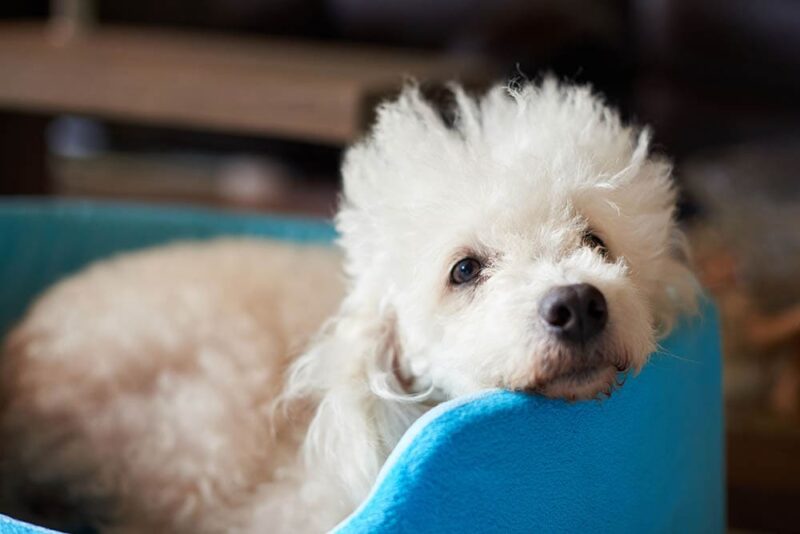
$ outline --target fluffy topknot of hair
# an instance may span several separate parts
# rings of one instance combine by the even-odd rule
[[[480,97],[471,97],[458,85],[449,86],[454,95],[453,124],[444,121],[435,107],[424,99],[417,85],[407,85],[397,98],[380,105],[372,132],[348,151],[343,166],[344,195],[337,222],[351,264],[372,261],[380,246],[371,240],[398,233],[385,231],[384,225],[404,224],[411,231],[409,220],[424,218],[425,213],[436,212],[439,224],[443,222],[442,214],[479,202],[484,204],[528,201],[531,191],[555,204],[563,201],[564,191],[623,188],[626,195],[636,195],[642,212],[671,213],[675,198],[670,177],[671,167],[664,159],[648,157],[649,132],[624,125],[616,112],[588,87],[563,85],[548,77],[540,84],[531,83],[519,86],[497,85]],[[363,270],[357,264],[350,272]],[[642,182],[638,188],[630,182]]]

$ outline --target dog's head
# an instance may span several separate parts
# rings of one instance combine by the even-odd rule
[[[381,327],[367,330],[380,339],[377,369],[390,369],[406,389],[434,387],[449,397],[487,387],[537,391],[549,396],[582,399],[611,391],[619,372],[641,367],[654,349],[658,334],[667,331],[679,310],[694,304],[695,280],[686,266],[683,239],[674,222],[675,196],[668,162],[649,155],[647,134],[623,125],[618,116],[586,88],[565,87],[548,81],[511,90],[498,86],[476,101],[453,87],[455,123],[449,124],[412,86],[380,109],[372,134],[348,152],[343,169],[345,193],[337,221],[352,286],[345,307],[365,321],[380,320]]]

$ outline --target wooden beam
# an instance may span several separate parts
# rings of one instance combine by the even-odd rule
[[[375,98],[396,90],[407,75],[423,80],[465,79],[473,82],[484,76],[484,66],[475,59],[455,59],[423,54],[320,43],[311,44],[285,41],[102,26],[90,32],[65,41],[57,37],[43,25],[0,23],[0,108],[51,113],[70,113],[153,124],[257,134],[335,144],[348,143],[361,133]]]

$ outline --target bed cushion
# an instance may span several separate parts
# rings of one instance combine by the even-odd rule
[[[706,302],[699,317],[682,322],[639,376],[629,378],[628,383],[609,400],[571,403],[493,390],[442,404],[414,423],[393,452],[366,502],[336,529],[340,533],[409,532],[723,532],[723,424],[720,355],[717,319],[713,307]],[[53,281],[107,255],[177,239],[246,234],[300,242],[330,242],[336,234],[326,221],[226,214],[208,210],[106,203],[22,200],[0,200],[0,334],[17,320],[30,300]],[[0,516],[0,533],[44,532]]]

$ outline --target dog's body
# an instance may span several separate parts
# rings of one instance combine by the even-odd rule
[[[373,136],[351,149],[343,167],[345,194],[337,221],[345,254],[344,269],[336,251],[243,241],[177,245],[120,258],[98,265],[50,290],[8,339],[3,357],[2,456],[8,493],[61,489],[66,503],[116,531],[263,532],[319,531],[333,526],[365,497],[383,461],[410,424],[437,401],[488,387],[538,391],[549,396],[581,399],[612,391],[619,371],[639,369],[680,310],[693,307],[695,289],[673,218],[675,198],[667,164],[648,155],[648,138],[620,124],[618,117],[584,89],[566,89],[551,82],[508,93],[499,87],[477,102],[455,89],[456,123],[450,128],[412,87],[381,109]]]
[[[4,481],[26,483],[5,489],[27,500],[58,499],[60,490],[69,489],[68,506],[82,506],[91,519],[111,520],[141,532],[224,530],[234,519],[229,512],[243,506],[255,494],[292,483],[277,470],[291,464],[308,418],[301,410],[293,410],[294,428],[287,420],[285,411],[272,408],[289,364],[338,306],[343,290],[340,255],[330,247],[301,247],[251,240],[230,239],[201,244],[183,243],[119,257],[99,264],[55,286],[32,308],[26,321],[7,339],[2,390],[8,401],[3,422],[2,457],[15,459],[6,465]]]

